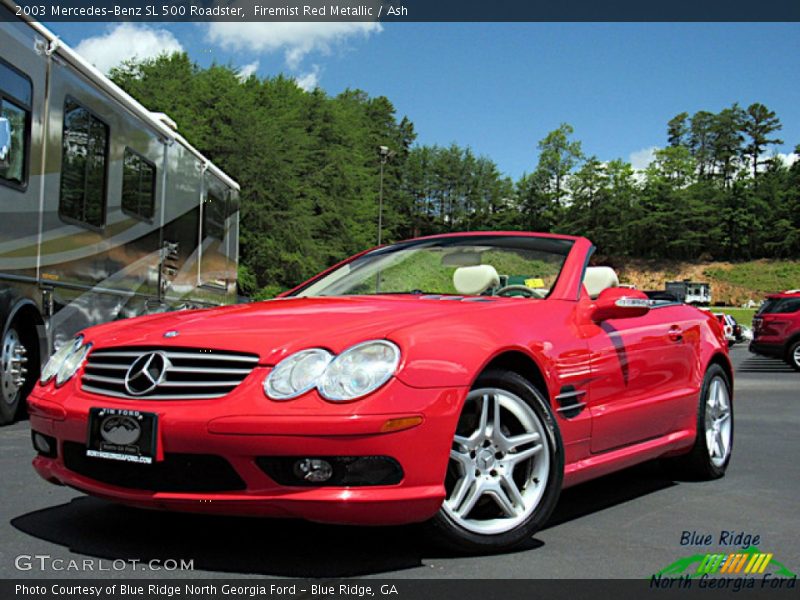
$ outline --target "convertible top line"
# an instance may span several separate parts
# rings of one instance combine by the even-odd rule
[[[88,328],[54,355],[29,399],[36,469],[44,479],[132,506],[197,512],[283,517],[352,524],[393,524],[425,521],[440,542],[471,552],[500,551],[520,544],[546,523],[563,488],[651,459],[664,459],[674,468],[708,480],[725,474],[733,442],[733,375],[723,332],[714,317],[688,305],[649,298],[644,292],[621,287],[612,268],[589,265],[594,245],[583,237],[515,232],[478,232],[418,238],[362,252],[274,299],[253,304],[154,315]]]

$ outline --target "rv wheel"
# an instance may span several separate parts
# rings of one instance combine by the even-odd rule
[[[20,402],[30,389],[33,376],[27,367],[28,360],[27,351],[22,342],[22,338],[14,322],[6,330],[3,336],[0,351],[0,425],[12,422],[17,414]]]

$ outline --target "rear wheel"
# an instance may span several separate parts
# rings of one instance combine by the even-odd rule
[[[558,499],[563,477],[563,451],[561,439],[551,410],[543,394],[517,373],[503,371],[491,371],[481,376],[465,401],[453,441],[445,484],[447,496],[440,511],[431,524],[439,540],[449,547],[464,552],[495,552],[509,549],[529,539],[548,519]]]
[[[697,434],[694,446],[688,454],[671,460],[672,466],[678,469],[680,475],[701,479],[716,479],[724,475],[730,460],[733,442],[734,425],[731,387],[727,374],[718,364],[712,364],[706,372],[698,406],[697,423]]]
[[[787,352],[786,358],[786,362],[796,370],[800,371],[800,340],[793,343],[789,348]]]
[[[0,354],[0,424],[6,424],[12,422],[16,416],[22,399],[30,389],[33,376],[27,367],[28,360],[26,348],[23,344],[21,334],[14,322],[6,330],[1,341]]]

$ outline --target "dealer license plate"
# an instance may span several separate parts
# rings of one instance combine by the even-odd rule
[[[91,457],[145,464],[153,464],[156,453],[157,414],[124,409],[102,408],[91,408],[89,415],[89,429],[86,455]]]

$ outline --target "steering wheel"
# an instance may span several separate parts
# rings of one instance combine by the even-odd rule
[[[519,292],[523,292],[527,297],[538,298],[544,298],[544,294],[541,292],[520,284],[513,284],[511,285],[507,285],[501,288],[495,292],[495,295],[500,296],[512,291]]]

